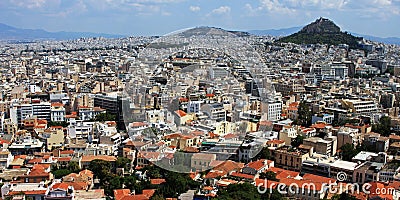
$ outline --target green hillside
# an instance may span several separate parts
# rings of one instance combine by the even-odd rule
[[[358,48],[358,41],[362,40],[362,38],[353,36],[346,32],[341,32],[340,28],[330,20],[322,18],[319,18],[314,22],[302,28],[303,29],[296,33],[279,39],[277,42],[303,44],[326,44],[331,45],[346,44],[350,46],[350,48]]]

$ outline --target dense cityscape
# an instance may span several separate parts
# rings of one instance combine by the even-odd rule
[[[0,160],[1,199],[18,200],[54,200],[113,199],[118,200],[145,199],[400,199],[400,92],[400,47],[345,35],[328,19],[320,18],[301,31],[289,42],[273,36],[259,36],[237,31],[227,31],[219,28],[197,27],[165,36],[142,36],[113,39],[98,37],[62,40],[0,41],[0,145]],[[311,34],[319,35],[318,39],[327,43],[306,44],[298,41],[305,37],[310,41]],[[343,37],[352,44],[341,43]],[[329,36],[328,40],[320,39],[324,34]]]

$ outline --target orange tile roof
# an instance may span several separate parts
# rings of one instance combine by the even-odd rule
[[[151,197],[153,196],[156,190],[154,189],[144,189],[142,192],[142,194],[150,198]]]
[[[325,177],[312,174],[307,174],[309,173],[305,174],[304,173],[303,178],[304,180],[308,180],[312,182],[329,183],[336,183],[336,180],[332,178],[329,178]]]
[[[216,95],[212,94],[206,94],[206,97],[214,97]]]
[[[369,189],[370,193],[368,198],[375,199],[374,197],[380,197],[380,199],[391,200],[393,200],[393,194],[389,194],[392,193],[390,192],[392,187],[388,186],[385,186],[385,184],[378,182],[370,182],[371,187]],[[393,192],[395,191],[391,191]]]
[[[114,190],[114,196],[115,200],[120,200],[124,198],[126,196],[130,195],[131,192],[130,189],[118,189]]]
[[[212,169],[215,170],[222,171],[226,174],[233,171],[237,171],[243,168],[244,166],[244,164],[229,160],[226,160],[217,166]]]
[[[28,164],[35,164],[43,162],[42,161],[42,159],[40,158],[35,158],[30,160],[29,159]]]
[[[57,158],[57,161],[62,162],[67,162],[71,161],[72,158],[70,157],[61,157]]]
[[[72,150],[64,150],[59,152],[61,153],[59,154],[74,154],[74,151]]]
[[[14,160],[18,158],[24,159],[24,161],[27,157],[27,155],[16,155],[14,158]]]
[[[185,152],[191,153],[195,153],[199,152],[199,149],[196,147],[186,147],[182,150]]]
[[[211,171],[207,173],[204,178],[207,179],[221,177],[226,175],[228,174],[222,171]]]
[[[257,171],[264,167],[265,165],[264,163],[265,159],[259,159],[261,160],[254,161],[247,164],[247,167],[257,170]]]
[[[238,177],[252,180],[256,177],[253,175],[246,174],[237,172],[233,172],[229,175],[236,177]]]
[[[267,144],[283,144],[286,142],[282,140],[273,139],[275,140],[271,140],[267,141]]]
[[[182,110],[178,110],[174,112],[180,117],[183,117],[187,115],[186,112],[185,112]]]
[[[0,144],[11,144],[11,142],[7,140],[1,139],[0,140]]]
[[[164,179],[152,179],[151,178],[150,183],[154,185],[159,185],[166,182],[166,180]]]
[[[31,191],[11,191],[7,194],[10,195],[17,195],[21,193],[22,192],[26,195],[42,195],[46,194],[47,190],[33,190]]]
[[[138,127],[147,126],[147,124],[143,122],[133,122],[131,126],[132,127]]]
[[[64,104],[56,102],[57,103],[52,103],[51,106],[56,107],[63,107],[64,105]]]
[[[400,136],[398,135],[389,135],[389,138],[395,140],[400,140]]]
[[[285,178],[289,178],[287,177],[293,178],[299,175],[299,172],[298,172],[287,170],[280,168],[275,167],[271,167],[267,169],[267,171],[271,171],[275,173],[276,173],[276,178],[278,179]]]
[[[91,155],[84,155],[83,157],[82,155],[81,162],[90,162],[97,159],[105,161],[112,162],[116,161],[118,159],[114,156],[100,155],[95,156]]]
[[[387,185],[390,187],[394,188],[398,190],[400,189],[400,181],[395,181],[391,182]]]
[[[326,127],[327,125],[328,127],[328,124],[322,123],[315,123],[317,124],[313,124],[311,127],[311,128],[322,129]]]
[[[275,189],[279,184],[279,182],[275,181],[273,181],[265,179],[256,178],[255,181],[255,186],[258,186],[270,189],[270,188]]]
[[[55,190],[56,189],[61,189],[66,191],[67,189],[68,191],[69,184],[63,182],[61,183],[57,183],[52,186],[51,189]]]
[[[27,175],[25,176],[32,177],[48,177],[49,175],[49,173],[44,171],[44,169],[41,169],[36,168],[32,169],[32,171]]]

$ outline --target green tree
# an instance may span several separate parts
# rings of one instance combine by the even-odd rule
[[[332,200],[357,200],[357,198],[345,192],[342,192],[339,196],[339,194],[334,195],[332,198]]]
[[[96,115],[94,119],[90,120],[91,121],[97,121],[101,122],[108,121],[116,121],[116,116],[108,113],[101,113],[97,115]]]
[[[297,124],[302,126],[306,126],[307,127],[311,125],[312,119],[312,113],[309,107],[306,103],[302,101],[302,102],[299,103],[298,110],[298,117]]]
[[[229,200],[227,199],[236,200],[260,200],[261,198],[261,194],[257,191],[257,187],[254,186],[249,183],[245,182],[246,183],[238,184],[231,184],[225,189],[221,188],[218,192],[217,194],[218,196],[214,199],[221,200]]]
[[[105,194],[110,195],[108,196],[112,196],[114,193],[113,191],[116,189],[121,189],[122,187],[121,177],[117,176],[113,176],[108,183],[108,180],[105,185],[104,183],[104,188]]]
[[[125,170],[129,170],[131,161],[130,159],[123,157],[118,157],[117,162],[116,160],[116,164],[117,168],[124,168]]]
[[[268,172],[263,172],[259,174],[259,178],[261,179],[265,179],[274,181],[278,181],[280,180],[276,178],[276,173],[271,171],[266,171]]]
[[[292,146],[297,148],[299,146],[303,143],[304,137],[304,136],[300,134],[298,135],[297,135],[295,139],[292,140],[291,144]]]
[[[352,144],[346,143],[348,144],[345,144],[340,148],[341,152],[342,159],[346,161],[351,161],[354,156],[357,155],[360,151],[356,149],[355,148],[353,144]]]
[[[78,162],[74,161],[70,161],[68,164],[67,168],[69,168],[67,169],[74,173],[76,173],[80,171],[80,168]]]
[[[391,133],[391,128],[390,130],[391,124],[391,118],[387,116],[384,116],[380,118],[379,123],[373,125],[372,127],[372,131],[378,133],[379,133],[384,136],[389,136]]]
[[[151,198],[151,200],[165,200],[165,198],[164,198],[159,194],[155,194],[157,195],[153,195]]]
[[[69,171],[71,170],[65,169],[58,169],[53,171],[52,172],[52,173],[56,179],[59,179],[73,172]]]
[[[270,150],[269,151],[268,147],[263,147],[261,151],[252,159],[253,161],[261,159],[266,159],[271,160],[273,159],[273,155],[272,157]]]

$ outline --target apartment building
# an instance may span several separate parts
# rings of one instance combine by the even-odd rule
[[[296,171],[300,171],[302,166],[302,163],[313,154],[313,147],[308,146],[304,145],[300,145],[298,149],[293,149],[290,147],[284,147],[276,149],[272,152],[274,152],[275,162],[275,166],[280,167],[284,169]]]
[[[58,122],[65,121],[66,109],[65,111],[64,104],[60,103],[52,103],[51,106],[51,121]]]
[[[332,136],[324,139],[317,137],[313,137],[307,138],[303,140],[303,144],[309,146],[313,147],[314,151],[314,152],[330,156],[334,156],[336,154],[337,140],[336,136]]]

